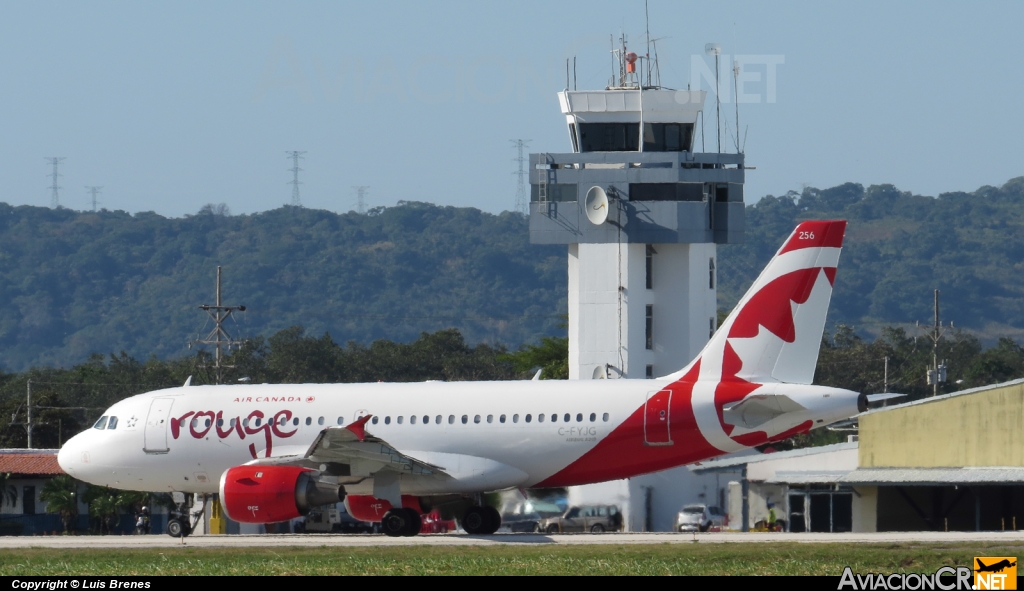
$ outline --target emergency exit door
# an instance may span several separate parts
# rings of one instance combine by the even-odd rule
[[[661,391],[648,393],[645,406],[644,423],[645,444],[653,446],[665,446],[673,444],[670,430],[671,424],[670,413],[672,390],[662,390]]]

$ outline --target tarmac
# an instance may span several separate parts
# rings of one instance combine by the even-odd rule
[[[800,543],[871,544],[916,543],[940,544],[989,543],[1024,544],[1024,531],[1000,532],[897,532],[875,533],[749,533],[727,532],[705,533],[658,533],[502,534],[475,536],[457,533],[424,535],[394,538],[381,535],[323,534],[207,535],[193,535],[182,540],[165,535],[123,536],[19,536],[0,537],[0,549],[31,548],[95,548],[99,549],[196,547],[201,548],[257,547],[261,548],[292,547],[474,546],[551,544],[556,545],[610,545],[724,543]]]

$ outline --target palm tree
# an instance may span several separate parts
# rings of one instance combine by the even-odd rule
[[[72,523],[78,513],[78,498],[77,494],[78,482],[68,475],[59,475],[46,482],[40,493],[40,500],[46,503],[48,513],[59,513],[66,534],[69,530]]]
[[[11,473],[0,473],[0,506],[7,504],[14,506],[17,502],[17,488],[11,483],[12,477]]]

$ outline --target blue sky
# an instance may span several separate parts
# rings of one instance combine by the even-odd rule
[[[177,216],[195,212],[206,203],[226,203],[235,214],[262,211],[290,202],[288,150],[305,150],[302,197],[305,206],[343,212],[355,208],[353,185],[369,185],[369,205],[392,205],[402,198],[497,211],[513,208],[516,186],[511,138],[530,138],[532,151],[570,150],[555,94],[565,86],[565,58],[576,55],[579,88],[603,88],[610,72],[609,35],[628,34],[631,50],[643,49],[643,1],[458,2],[0,2],[0,202],[49,206],[46,156],[63,156],[61,204],[74,209],[88,209],[87,185],[102,185],[102,207]],[[680,89],[692,83],[691,65],[705,58],[704,43],[719,42],[725,54],[745,56],[745,102],[740,104],[741,128],[747,128],[748,201],[807,185],[826,187],[844,182],[887,183],[925,195],[999,184],[1024,173],[1024,117],[1021,110],[1024,3],[863,2],[859,3],[674,2],[650,0],[651,32],[657,38],[663,84]],[[775,63],[774,97],[768,96],[768,62]],[[734,131],[732,102],[723,108]]]

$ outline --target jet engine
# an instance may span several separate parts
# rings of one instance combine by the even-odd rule
[[[254,466],[244,465],[231,468],[223,473],[220,483],[220,497],[226,514],[231,520],[247,523],[271,523],[285,521],[308,514],[311,508],[341,501],[345,497],[341,485],[319,482],[316,478],[316,473],[309,469],[292,466]]]

